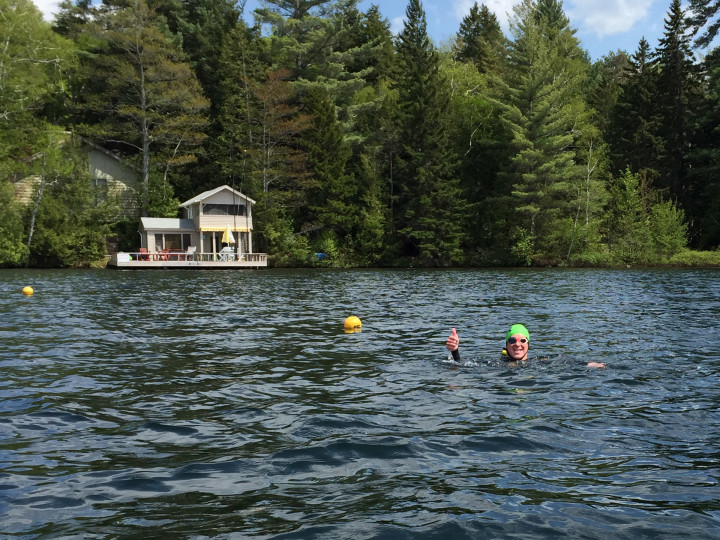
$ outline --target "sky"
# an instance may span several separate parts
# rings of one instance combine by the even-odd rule
[[[632,53],[636,51],[641,38],[645,37],[651,48],[656,48],[664,30],[664,22],[672,0],[564,0],[563,7],[572,27],[577,30],[576,35],[593,60],[597,60],[611,52],[622,50]],[[447,43],[458,32],[460,23],[476,0],[420,0],[426,15],[429,35],[438,46]],[[390,22],[392,32],[397,33],[402,30],[407,0],[361,0],[357,6],[364,12],[373,4],[377,5],[383,17]],[[480,6],[483,2],[495,14],[504,31],[508,36],[508,16],[517,0],[477,0]],[[34,0],[47,19],[51,20],[61,0]],[[247,0],[245,10],[247,20],[252,20],[251,13],[259,5],[261,0]]]

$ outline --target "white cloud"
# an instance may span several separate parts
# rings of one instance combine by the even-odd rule
[[[54,16],[59,10],[59,5],[61,0],[33,0],[33,2],[38,8],[42,13],[45,20],[52,20]]]
[[[390,30],[393,35],[398,35],[403,30],[405,18],[404,16],[398,16],[400,17],[395,17],[390,20]]]
[[[570,6],[566,6],[566,11],[574,27],[578,24],[583,27],[587,33],[593,33],[600,37],[621,34],[628,31],[637,23],[648,16],[654,0],[571,0]]]
[[[480,7],[484,3],[492,13],[494,13],[503,30],[507,32],[508,26],[508,15],[512,12],[512,8],[520,0],[453,0],[453,12],[459,24],[463,18],[467,16],[476,1]]]

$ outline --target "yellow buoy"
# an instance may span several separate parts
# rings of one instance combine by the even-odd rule
[[[362,325],[361,321],[358,317],[354,316],[350,316],[345,319],[344,324],[344,328],[347,333],[357,332],[361,331]]]
[[[27,296],[33,295],[34,291],[32,287],[28,286],[25,286],[22,291],[23,294]]]

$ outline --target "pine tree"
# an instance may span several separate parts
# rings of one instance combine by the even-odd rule
[[[516,8],[511,27],[515,38],[510,47],[510,63],[511,75],[503,119],[512,138],[512,148],[515,152],[504,175],[508,184],[512,185],[511,196],[505,203],[518,215],[514,225],[522,227],[514,236],[535,241],[535,251],[555,259],[566,258],[576,239],[576,219],[578,206],[597,206],[598,198],[594,192],[589,201],[587,195],[587,171],[596,169],[592,163],[583,161],[594,158],[588,150],[581,151],[583,138],[589,145],[596,138],[583,97],[583,90],[587,77],[588,66],[585,53],[581,50],[559,2],[555,0],[525,1]]]
[[[717,16],[720,9],[720,4],[715,0],[690,0],[689,5],[689,10],[691,15],[688,19],[688,24],[692,30],[692,34],[696,36],[700,34],[695,40],[695,44],[699,47],[706,47],[711,44],[720,29],[720,20]]]
[[[130,0],[125,7],[118,8],[107,4],[101,15],[101,38],[108,44],[105,53],[92,60],[95,71],[107,74],[101,93],[86,96],[84,108],[94,110],[99,122],[80,126],[81,131],[93,138],[114,146],[125,155],[136,156],[144,189],[142,206],[144,214],[148,211],[151,173],[155,173],[166,181],[168,173],[177,168],[194,162],[206,135],[208,102],[202,93],[201,88],[182,51],[172,44],[154,12],[148,8],[145,0]]]
[[[659,173],[660,161],[664,153],[664,142],[661,136],[661,119],[656,107],[657,83],[657,65],[650,58],[650,50],[648,42],[643,38],[640,42],[637,51],[632,55],[627,71],[627,80],[622,86],[616,105],[612,112],[606,137],[610,145],[610,155],[613,171],[618,172],[627,169],[638,174],[644,184],[651,185]]]
[[[695,124],[691,150],[688,156],[689,167],[687,173],[688,183],[696,188],[695,203],[689,212],[694,218],[691,231],[691,244],[700,249],[716,249],[720,243],[720,148],[717,143],[720,131],[720,48],[715,48],[704,60],[701,71],[705,73],[704,96],[696,101]],[[697,211],[701,208],[702,212]]]
[[[462,222],[468,207],[461,194],[457,172],[458,160],[452,149],[445,123],[449,104],[446,84],[439,75],[439,61],[438,56],[427,35],[425,14],[419,0],[410,0],[407,7],[405,25],[397,40],[397,74],[394,87],[398,93],[397,120],[400,148],[395,176],[396,194],[393,213],[393,238],[396,242],[396,255],[428,265],[447,265],[462,260],[461,244],[464,234]]]
[[[157,3],[156,12],[168,19],[169,29],[181,39],[183,50],[187,55],[206,96],[211,100],[211,117],[216,116],[219,106],[219,91],[222,74],[220,67],[220,60],[224,42],[229,34],[240,21],[240,13],[234,0],[177,0],[173,2],[162,0]]]
[[[358,207],[352,203],[357,191],[353,176],[346,174],[346,164],[351,154],[349,144],[343,139],[341,126],[336,117],[335,106],[325,90],[318,87],[309,91],[305,98],[305,113],[312,116],[311,125],[304,138],[304,143],[308,150],[307,157],[316,186],[310,190],[309,197],[312,222],[308,224],[312,229],[330,231],[338,238],[343,238],[350,234],[357,221],[354,215]]]
[[[609,131],[612,113],[617,103],[623,86],[627,81],[630,63],[630,57],[623,51],[618,51],[604,56],[592,65],[588,82],[587,97],[588,106],[594,110],[594,122],[605,138],[609,141]]]
[[[680,0],[673,0],[665,24],[665,32],[653,57],[658,67],[657,90],[655,106],[661,118],[661,133],[664,140],[664,154],[661,164],[658,187],[669,188],[672,197],[677,199],[682,208],[688,209],[697,195],[695,187],[688,184],[686,158],[689,149],[690,109],[697,87],[689,38],[685,33],[686,23]]]
[[[465,62],[469,62],[476,66],[479,72],[484,73],[494,71],[503,62],[504,48],[504,36],[494,13],[490,11],[484,3],[480,8],[475,1],[469,13],[462,21],[453,47],[457,60]]]
[[[262,60],[263,52],[258,29],[248,27],[240,20],[235,28],[229,33],[224,43],[220,63],[220,72],[222,76],[219,84],[218,93],[219,98],[218,135],[211,143],[209,160],[220,168],[220,175],[229,184],[240,188],[243,192],[256,199],[262,194],[263,188],[260,178],[251,172],[261,169],[259,160],[262,133],[261,122],[257,121],[261,117],[263,106],[255,91],[265,80],[265,72],[271,68]],[[212,177],[208,177],[208,182],[213,182]],[[206,188],[212,187],[209,183]]]

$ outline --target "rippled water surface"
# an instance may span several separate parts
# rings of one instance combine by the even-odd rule
[[[720,538],[720,272],[708,270],[265,271],[242,272],[144,271],[0,271],[0,533],[1,537],[440,538]],[[531,354],[551,358],[510,369],[497,359],[506,328],[521,321],[531,330]],[[458,329],[465,366],[448,362],[444,342],[452,326]],[[344,334],[342,325],[349,314],[363,319],[362,333]],[[586,361],[607,363],[605,371],[586,368]],[[20,294],[24,285],[35,287],[33,297]]]

